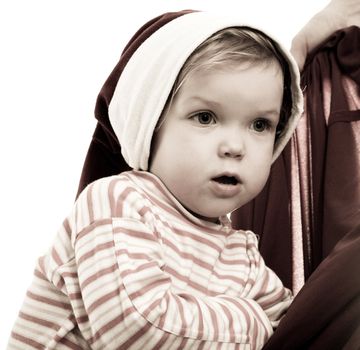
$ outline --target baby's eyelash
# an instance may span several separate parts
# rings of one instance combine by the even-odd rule
[[[198,122],[198,123],[202,125],[206,125],[215,124],[216,122],[216,118],[213,113],[212,113],[208,111],[202,111],[194,114],[189,118],[194,119]]]
[[[269,120],[265,118],[260,118],[253,121],[252,124],[253,129],[257,132],[263,132],[267,130],[272,130],[273,128],[273,123]]]

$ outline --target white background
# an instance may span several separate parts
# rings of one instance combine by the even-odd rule
[[[257,24],[273,33],[289,47],[292,38],[313,15],[327,4],[328,0],[239,0],[235,1],[225,0],[128,0],[64,0],[60,1],[46,0],[1,0],[0,7],[0,211],[0,350],[4,348],[27,288],[31,281],[36,259],[47,250],[58,228],[71,209],[74,200],[83,163],[95,124],[93,114],[97,93],[117,62],[123,47],[138,28],[148,20],[164,12],[185,9],[195,9],[237,13],[246,22]]]

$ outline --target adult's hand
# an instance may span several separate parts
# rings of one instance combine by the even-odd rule
[[[350,26],[355,25],[360,27],[360,0],[332,0],[325,8],[313,16],[309,21],[295,36],[292,41],[291,52],[298,64],[301,71],[304,65],[307,54],[335,31]]]

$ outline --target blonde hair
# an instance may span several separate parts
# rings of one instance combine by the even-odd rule
[[[277,61],[281,68],[284,79],[284,89],[282,105],[280,116],[280,121],[277,128],[277,138],[279,137],[291,113],[292,102],[290,85],[291,83],[290,73],[288,64],[276,45],[271,39],[261,32],[248,27],[231,27],[219,31],[215,33],[197,47],[185,62],[176,79],[156,128],[156,132],[161,126],[176,94],[189,76],[196,71],[217,68],[237,66],[240,64],[247,64],[250,66],[256,64],[271,64]]]

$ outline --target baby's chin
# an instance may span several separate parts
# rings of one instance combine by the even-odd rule
[[[188,207],[187,209],[191,214],[200,219],[206,221],[213,223],[219,223],[220,221],[219,219],[231,213],[234,209],[228,212],[224,211],[215,210],[209,211],[202,211],[200,214],[199,211],[190,210]]]
[[[219,219],[230,214],[234,211],[246,203],[244,200],[223,200],[218,201],[207,198],[206,200],[202,200],[195,204],[193,200],[187,202],[187,204],[185,200],[180,202],[186,210],[196,217],[202,220],[215,223],[219,223]]]

